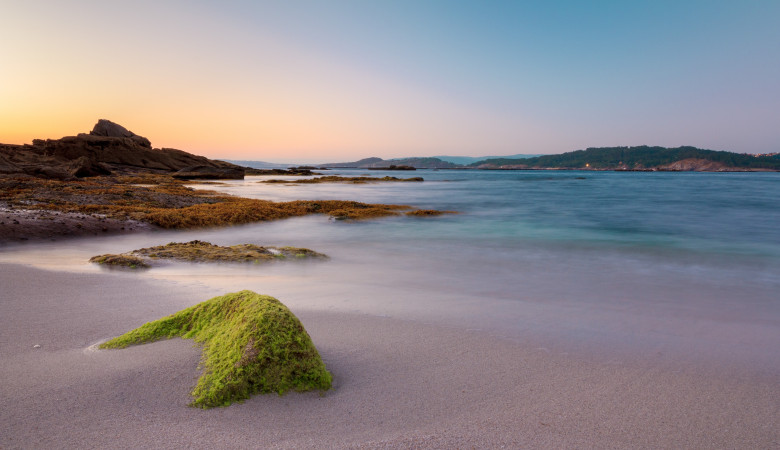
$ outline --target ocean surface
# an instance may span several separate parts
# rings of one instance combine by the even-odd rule
[[[337,199],[412,205],[416,207],[454,211],[458,213],[428,218],[397,217],[358,222],[336,221],[321,215],[211,230],[161,232],[20,245],[1,249],[0,260],[61,271],[104,272],[112,276],[160,279],[202,286],[204,298],[245,288],[275,296],[292,308],[368,314],[465,327],[533,344],[546,351],[587,351],[605,358],[620,354],[718,364],[735,364],[778,375],[780,368],[780,173],[685,173],[541,171],[447,171],[384,172],[343,169],[327,174],[410,177],[424,176],[424,183],[330,184],[298,185],[257,183],[270,177],[251,177],[208,188],[240,196],[280,201],[302,199]],[[330,255],[330,260],[257,265],[173,263],[143,272],[116,272],[87,263],[90,256],[194,239],[225,245],[248,243],[307,247]]]

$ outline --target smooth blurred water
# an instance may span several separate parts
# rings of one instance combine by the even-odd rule
[[[85,261],[95,254],[117,253],[169,242],[200,239],[223,245],[246,242],[309,247],[332,257],[325,262],[269,264],[263,266],[176,264],[121,276],[161,278],[203,286],[204,296],[247,288],[275,296],[293,308],[344,311],[457,324],[520,339],[548,339],[612,351],[624,350],[646,355],[668,353],[741,362],[780,370],[780,238],[780,173],[665,173],[549,171],[439,171],[389,172],[341,170],[329,174],[411,177],[423,176],[424,183],[279,185],[257,183],[266,177],[250,177],[209,188],[241,196],[281,201],[301,199],[343,199],[455,211],[459,214],[423,218],[399,217],[360,222],[333,221],[321,215],[214,230],[155,233],[21,246],[2,250],[0,261],[25,263],[57,270],[100,271]]]
[[[313,199],[351,199],[368,202],[412,204],[417,207],[457,210],[463,215],[432,228],[421,228],[414,233],[423,236],[446,234],[446,238],[558,242],[591,246],[681,249],[686,251],[760,255],[780,257],[780,200],[777,193],[780,188],[780,176],[776,173],[699,173],[532,171],[440,171],[386,172],[343,170],[338,174],[382,176],[424,176],[426,183],[390,183],[359,185],[342,184],[312,185],[264,185],[253,182],[266,177],[255,177],[218,189],[232,194],[276,200]]]

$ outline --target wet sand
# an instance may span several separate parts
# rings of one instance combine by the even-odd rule
[[[32,210],[9,207],[6,203],[0,202],[0,248],[6,245],[26,241],[53,241],[67,239],[82,236],[94,236],[124,234],[155,229],[153,225],[135,220],[121,220],[110,218],[97,214],[73,213],[44,210]]]
[[[334,388],[323,395],[319,393],[256,396],[243,403],[224,408],[201,410],[189,407],[189,390],[197,378],[200,351],[187,340],[177,339],[120,350],[95,350],[92,344],[224,292],[199,286],[163,281],[144,281],[119,273],[84,274],[54,272],[3,263],[0,274],[0,448],[325,448],[496,448],[772,448],[780,446],[780,373],[746,367],[719,367],[683,361],[652,362],[626,357],[602,359],[531,341],[509,340],[458,327],[358,314],[294,310],[308,330],[334,378]]]

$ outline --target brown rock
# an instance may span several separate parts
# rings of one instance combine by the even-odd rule
[[[64,179],[121,173],[151,172],[156,173],[190,172],[196,176],[182,178],[244,178],[243,167],[221,161],[215,160],[174,149],[154,149],[146,138],[136,135],[123,127],[107,120],[100,119],[90,134],[84,133],[59,139],[35,140],[29,145],[0,145],[0,173],[21,173],[46,178]]]
[[[82,156],[68,163],[69,174],[74,177],[80,178],[104,175],[111,175],[111,170],[107,168],[104,164],[97,162],[85,156]]]
[[[89,134],[95,136],[129,138],[139,145],[146,147],[151,148],[151,143],[147,138],[137,135],[120,125],[105,119],[100,119]]]

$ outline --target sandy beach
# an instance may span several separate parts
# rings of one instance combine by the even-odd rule
[[[0,446],[4,448],[353,448],[774,448],[780,444],[779,374],[748,367],[715,367],[687,362],[659,364],[625,358],[607,360],[540,346],[540,342],[520,342],[457,327],[365,315],[308,310],[294,311],[304,323],[334,378],[334,388],[325,393],[256,396],[241,404],[206,411],[189,407],[189,391],[198,376],[199,350],[188,340],[177,339],[121,350],[95,350],[94,344],[149,321],[222,293],[168,281],[142,281],[119,273],[85,274],[53,272],[17,265],[0,265],[1,300],[0,305]]]

